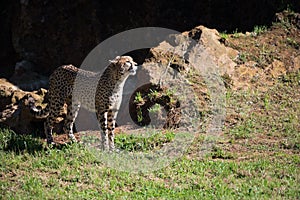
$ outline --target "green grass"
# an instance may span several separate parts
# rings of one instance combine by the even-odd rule
[[[0,129],[0,150],[13,151],[17,153],[26,152],[30,153],[34,153],[43,149],[43,146],[41,142],[37,139],[30,135],[19,135],[8,129]]]
[[[252,33],[256,36],[261,34],[267,31],[267,27],[265,26],[254,26],[253,32]]]
[[[225,32],[221,32],[220,34],[220,38],[224,40],[228,39],[229,35],[229,34],[226,33],[226,30]]]
[[[45,148],[41,139],[30,135],[20,136],[7,129],[0,129],[0,199],[272,199],[300,199],[299,185],[300,181],[300,142],[299,125],[300,109],[299,94],[295,91],[300,91],[300,72],[280,77],[275,85],[262,92],[257,90],[241,91],[234,91],[228,90],[226,97],[228,115],[232,113],[240,117],[230,122],[224,129],[224,137],[218,138],[211,151],[203,156],[198,155],[205,140],[205,134],[199,134],[185,154],[170,164],[158,170],[147,173],[131,173],[110,168],[91,150],[80,144],[65,145],[60,148]],[[116,146],[122,150],[146,152],[154,150],[165,144],[173,141],[175,134],[171,132],[153,134],[147,138],[131,135],[121,134],[116,136]]]
[[[295,39],[287,37],[289,38],[286,39],[286,43],[296,49],[299,49],[300,45]]]
[[[237,38],[241,37],[243,34],[242,33],[238,31],[238,30],[237,28],[234,32],[233,30],[232,37]]]
[[[25,153],[17,155],[13,152],[0,151],[2,160],[0,167],[1,172],[0,185],[0,193],[3,199],[79,199],[99,198],[122,199],[126,198],[135,199],[157,198],[164,199],[222,199],[245,198],[296,198],[300,196],[298,186],[299,182],[298,171],[299,157],[294,155],[287,155],[280,153],[271,157],[265,156],[240,162],[233,160],[226,160],[207,158],[200,160],[191,159],[185,156],[177,160],[167,167],[157,171],[147,174],[131,174],[126,172],[122,172],[106,167],[92,154],[84,148],[75,144],[60,150],[54,149],[40,152],[36,155]]]
[[[172,131],[168,131],[164,134],[159,132],[153,134],[148,137],[137,136],[132,134],[128,135],[129,134],[120,134],[116,136],[115,143],[116,147],[120,149],[120,150],[135,151],[149,151],[160,148],[161,147],[165,144],[170,142],[174,139],[175,135]]]

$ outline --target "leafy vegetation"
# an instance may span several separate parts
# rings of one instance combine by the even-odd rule
[[[135,98],[134,102],[138,104],[140,104],[144,102],[144,100],[142,96],[141,92],[137,92]]]
[[[30,135],[19,135],[8,129],[1,129],[0,134],[0,150],[11,151],[18,153],[26,152],[29,153],[34,153],[43,149],[43,146],[41,142],[37,139]]]
[[[261,34],[267,31],[267,27],[265,26],[254,26],[253,34],[256,36]]]

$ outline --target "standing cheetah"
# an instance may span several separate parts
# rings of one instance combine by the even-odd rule
[[[73,133],[73,125],[81,105],[87,109],[95,111],[98,120],[101,127],[102,147],[105,150],[114,151],[114,131],[117,114],[121,103],[124,84],[128,77],[136,74],[137,65],[130,56],[117,56],[114,60],[110,61],[110,65],[105,70],[101,76],[101,74],[88,71],[77,68],[72,65],[65,65],[60,67],[54,71],[49,80],[49,102],[46,108],[42,110],[38,109],[34,106],[31,108],[31,112],[38,117],[47,117],[44,127],[48,145],[49,144],[53,143],[53,139],[52,132],[56,117],[59,115],[65,103],[67,106],[67,113],[63,129],[72,141],[77,141]],[[95,81],[97,81],[97,88],[92,88]],[[73,90],[75,82],[76,77],[76,90]]]

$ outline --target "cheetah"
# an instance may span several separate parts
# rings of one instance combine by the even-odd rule
[[[56,117],[59,115],[64,105],[67,104],[67,113],[63,130],[69,137],[71,141],[76,142],[76,139],[73,133],[73,125],[78,113],[80,106],[84,107],[89,110],[95,111],[100,126],[102,142],[101,143],[102,149],[112,151],[114,150],[114,131],[118,112],[121,103],[124,84],[129,75],[135,75],[138,67],[137,65],[130,56],[118,56],[113,60],[111,60],[109,65],[102,74],[88,71],[74,67],[73,65],[65,65],[56,69],[50,77],[49,82],[49,102],[45,109],[40,109],[34,106],[31,108],[31,112],[37,117],[46,117],[44,128],[48,144],[54,144],[52,132]],[[91,83],[97,81],[96,88]],[[76,86],[76,91],[73,84],[80,83]],[[78,82],[75,83],[75,77]]]

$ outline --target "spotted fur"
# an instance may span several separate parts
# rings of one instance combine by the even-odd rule
[[[67,113],[63,129],[72,141],[77,141],[73,133],[73,125],[81,105],[90,110],[95,110],[101,128],[102,146],[104,150],[114,150],[114,132],[117,114],[121,103],[124,84],[129,75],[135,75],[137,66],[131,57],[127,56],[117,56],[114,60],[110,61],[110,65],[105,70],[101,76],[101,74],[88,71],[77,68],[72,65],[66,65],[60,67],[54,71],[49,80],[49,102],[46,108],[42,110],[40,110],[33,106],[31,110],[37,117],[47,117],[44,127],[48,143],[53,143],[52,131],[56,118],[60,113],[65,103],[67,106]],[[75,83],[76,89],[73,90]],[[92,84],[96,81],[98,84]]]

